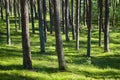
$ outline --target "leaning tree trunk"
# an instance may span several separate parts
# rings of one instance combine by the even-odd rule
[[[109,8],[110,0],[105,0],[105,21],[104,34],[104,50],[105,52],[109,52]]]
[[[87,57],[90,57],[91,49],[91,30],[92,16],[92,0],[87,0],[87,17],[86,15],[87,19],[87,25],[88,31],[87,44]]]
[[[6,21],[7,33],[7,44],[10,45],[11,44],[10,33],[10,27],[9,14],[9,0],[5,0],[6,8]]]
[[[64,54],[63,49],[62,38],[60,28],[60,0],[52,0],[54,5],[54,22],[55,30],[56,44],[56,49],[58,58],[59,66],[59,70],[65,70],[66,65],[65,64]]]
[[[39,30],[40,42],[41,52],[45,52],[45,42],[44,33],[44,29],[42,21],[42,4],[41,0],[38,0],[38,15],[39,19],[38,17],[39,23]]]
[[[21,6],[21,21],[22,25],[21,23],[22,29],[22,42],[23,56],[23,67],[26,69],[32,69],[32,65],[31,56],[30,45],[29,32],[29,22],[28,9],[28,0],[20,0]]]

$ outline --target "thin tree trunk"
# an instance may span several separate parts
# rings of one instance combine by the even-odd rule
[[[105,52],[109,52],[110,51],[109,48],[109,8],[110,0],[105,0],[105,22],[104,35],[104,50]]]
[[[33,5],[33,0],[30,0],[31,11],[31,15],[32,27],[32,32],[34,35],[35,31],[34,20],[34,16],[33,12],[34,14]]]
[[[46,9],[47,11],[46,6],[46,0],[43,0],[43,14],[44,26],[44,30],[45,42],[47,42],[47,28],[46,15]]]
[[[18,7],[18,13],[19,25],[19,29],[21,29],[21,20],[20,9],[20,0],[18,0],[18,5],[17,3]]]
[[[54,12],[53,5],[51,1],[52,0],[49,0],[49,7],[50,19],[50,34],[54,33],[53,32],[54,21],[53,16],[54,18]]]
[[[64,35],[65,33],[65,0],[62,0],[62,25],[63,29],[62,30]]]
[[[103,9],[103,0],[99,0],[98,7],[99,5],[99,45],[101,48],[102,43],[101,36],[102,36],[101,32],[102,34],[103,21],[103,13],[102,15]]]
[[[39,23],[39,32],[40,42],[41,52],[45,52],[45,42],[44,33],[44,29],[42,21],[42,4],[41,0],[38,0],[38,15],[39,19],[38,17]]]
[[[86,15],[87,19],[87,23],[88,31],[87,44],[87,57],[90,57],[91,51],[91,30],[92,16],[92,1],[91,0],[87,0],[87,17]]]
[[[16,33],[18,31],[17,24],[17,17],[16,10],[17,12],[16,7],[17,5],[16,0],[14,0],[14,15],[15,23],[15,27]]]
[[[9,14],[9,0],[5,0],[6,8],[6,21],[7,33],[7,44],[10,45],[11,44],[10,33],[10,27]]]
[[[66,27],[65,31],[66,37],[66,41],[70,41],[69,36],[69,25],[70,27],[69,20],[69,0],[65,0],[65,7],[66,5],[65,10],[65,20],[66,24],[65,22],[66,26],[64,27]]]
[[[74,17],[74,0],[71,0],[71,13],[72,19],[71,17],[72,27],[72,36],[73,40],[76,39],[75,30]]]
[[[29,32],[29,22],[28,9],[28,0],[20,0],[21,6],[21,21],[22,25],[21,23],[22,29],[22,42],[23,56],[23,67],[26,69],[32,69],[32,63],[31,56],[30,45]]]
[[[54,6],[54,22],[55,30],[56,44],[56,49],[58,58],[59,66],[59,70],[65,70],[66,65],[65,62],[63,49],[62,38],[61,34],[60,31],[61,33],[60,28],[60,0],[53,0]]]
[[[80,0],[77,0],[76,3],[76,49],[79,50],[79,25],[80,27],[79,23],[80,22],[79,19],[80,21],[79,17],[80,19],[79,15],[80,17],[79,11],[80,13],[79,9],[80,11]]]

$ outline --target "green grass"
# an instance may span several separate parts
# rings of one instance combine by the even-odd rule
[[[11,27],[11,33],[12,45],[8,46],[7,44],[6,46],[6,30],[5,23],[4,21],[0,21],[0,67],[0,80],[100,80],[119,80],[120,78],[120,40],[120,35],[119,33],[120,29],[118,25],[116,29],[117,30],[111,30],[110,33],[110,53],[104,53],[103,46],[102,44],[102,47],[98,47],[98,30],[97,28],[93,26],[92,35],[92,39],[91,58],[87,58],[86,56],[87,40],[87,29],[85,28],[81,28],[80,35],[80,50],[78,51],[75,50],[75,42],[76,41],[72,40],[72,36],[70,37],[71,41],[70,42],[66,42],[65,39],[65,35],[62,35],[63,41],[64,50],[67,67],[67,71],[65,72],[59,72],[57,58],[55,50],[55,39],[54,34],[52,35],[51,36],[48,32],[48,41],[46,44],[46,54],[41,54],[40,51],[39,42],[39,38],[37,29],[36,30],[36,34],[31,34],[32,33],[30,30],[30,33],[31,39],[30,37],[31,45],[32,61],[35,71],[31,71],[23,69],[22,64],[22,58],[21,31],[15,32],[14,25],[12,22]],[[37,27],[38,29],[37,24],[36,23],[36,29]]]

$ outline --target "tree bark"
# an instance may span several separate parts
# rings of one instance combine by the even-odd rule
[[[40,42],[41,52],[45,52],[45,40],[44,33],[44,29],[42,21],[42,4],[41,0],[38,0],[38,15],[39,19],[38,17],[39,23],[39,32]]]
[[[30,45],[29,32],[29,22],[28,9],[28,0],[20,0],[21,6],[21,21],[22,25],[21,23],[22,29],[22,42],[23,56],[23,67],[26,69],[32,69],[32,63],[31,56]]]
[[[65,25],[66,24],[65,28],[66,27],[65,31],[66,37],[66,41],[70,41],[69,36],[69,25],[70,27],[69,20],[69,0],[65,0],[65,23],[66,21]]]
[[[79,50],[79,27],[80,26],[79,23],[80,25],[79,21],[80,23],[79,19],[80,21],[79,17],[80,19],[79,15],[80,17],[79,11],[80,13],[79,9],[80,11],[80,0],[77,0],[76,3],[76,49]]]
[[[66,65],[65,62],[63,48],[62,39],[61,35],[60,31],[61,33],[60,28],[60,0],[52,0],[54,4],[54,22],[55,30],[56,44],[56,48],[58,59],[59,66],[59,70],[65,70]]]
[[[105,0],[105,22],[104,35],[104,50],[105,52],[109,52],[110,51],[109,48],[109,8],[110,0]]]
[[[7,33],[7,44],[10,45],[11,44],[10,31],[10,26],[9,13],[9,0],[5,0],[6,10],[6,21]]]
[[[87,25],[88,31],[87,44],[87,57],[90,57],[91,51],[91,30],[92,16],[92,0],[87,0],[87,17],[86,15],[87,19]]]
[[[71,17],[72,27],[72,36],[73,40],[76,39],[75,30],[74,17],[74,0],[71,0],[71,13],[72,19]]]

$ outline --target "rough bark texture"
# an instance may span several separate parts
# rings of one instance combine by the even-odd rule
[[[63,50],[62,37],[60,31],[61,33],[60,28],[60,3],[59,5],[60,1],[61,0],[52,0],[54,4],[54,22],[55,30],[56,44],[56,49],[58,58],[59,66],[59,70],[65,70],[66,65],[65,64],[64,54]]]
[[[32,69],[32,65],[31,56],[30,46],[30,42],[29,39],[30,41],[29,36],[29,22],[28,9],[28,0],[22,0],[20,1],[21,5],[21,21],[22,25],[21,23],[22,29],[22,42],[23,56],[23,67],[26,69]]]

